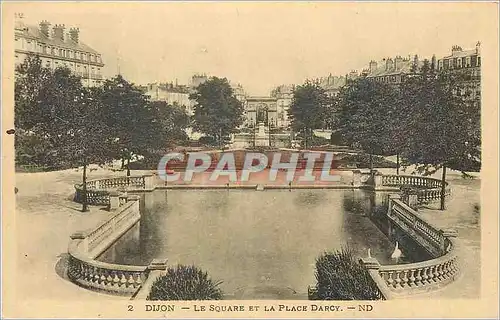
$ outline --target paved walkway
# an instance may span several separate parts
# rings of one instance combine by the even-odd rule
[[[481,248],[480,203],[480,179],[466,180],[456,176],[450,176],[448,180],[452,189],[452,194],[447,201],[447,207],[445,211],[437,210],[439,204],[420,209],[418,211],[423,218],[442,229],[452,228],[458,231],[457,245],[458,251],[458,255],[461,271],[460,278],[456,281],[445,287],[442,290],[425,295],[425,298],[431,297],[442,298],[476,298],[480,297],[481,291]]]
[[[81,206],[71,200],[74,194],[73,182],[81,180],[81,173],[74,170],[44,173],[16,173],[16,186],[19,190],[16,196],[16,227],[18,249],[17,254],[17,285],[16,290],[19,301],[29,304],[29,300],[35,299],[80,300],[87,300],[102,299],[103,295],[82,289],[69,281],[64,274],[69,237],[73,232],[93,227],[106,218],[110,213],[97,207],[91,207],[91,212],[81,213]],[[89,178],[95,178],[124,174],[100,170],[89,173]],[[104,295],[106,298],[123,299],[118,297]]]

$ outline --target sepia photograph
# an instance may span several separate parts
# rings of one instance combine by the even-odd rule
[[[498,2],[251,2],[86,2],[9,2],[2,2],[2,317],[171,318],[244,317],[248,318],[459,317],[498,317]]]

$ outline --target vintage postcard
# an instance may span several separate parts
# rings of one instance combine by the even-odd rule
[[[177,2],[2,2],[2,318],[403,318],[498,318],[498,2]]]

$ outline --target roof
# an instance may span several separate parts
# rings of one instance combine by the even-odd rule
[[[385,76],[410,73],[413,62],[413,60],[405,59],[398,61],[398,65],[397,69],[394,67],[395,63],[395,59],[392,59],[393,63],[393,67],[389,69],[386,69],[386,64],[387,58],[377,62],[377,67],[373,70],[368,72],[367,77],[374,77]],[[418,61],[418,69],[423,65],[423,61]]]
[[[446,56],[441,59],[445,59],[452,58],[466,57],[478,54],[475,49],[471,49],[473,50],[468,50],[456,51],[451,54],[453,55]]]
[[[278,99],[274,97],[262,97],[254,96],[252,97],[247,97],[247,101],[275,101]]]
[[[50,38],[44,35],[37,26],[28,25],[24,25],[24,23],[17,21],[15,27],[16,35],[20,35],[31,38],[35,39],[43,43],[64,48],[87,52],[96,54],[100,54],[100,53],[87,45],[80,41],[78,42],[73,41],[69,36],[65,36],[65,41],[59,40],[61,39]]]

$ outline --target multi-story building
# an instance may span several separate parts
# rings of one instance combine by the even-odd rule
[[[373,81],[385,83],[393,85],[398,85],[402,83],[406,77],[414,72],[413,67],[417,70],[422,66],[423,62],[419,60],[416,54],[412,60],[410,57],[404,58],[398,55],[394,58],[385,58],[380,61],[370,61],[368,69],[363,70],[362,75]]]
[[[151,101],[164,101],[172,105],[176,104],[185,108],[187,115],[192,115],[194,103],[189,99],[190,91],[190,87],[183,85],[175,85],[172,83],[149,83],[145,88],[145,94],[150,97]]]
[[[75,74],[81,77],[84,86],[96,86],[101,84],[103,80],[102,73],[103,64],[101,54],[82,42],[79,37],[79,28],[70,28],[68,33],[65,32],[65,25],[56,24],[51,30],[51,24],[47,21],[40,22],[39,26],[26,25],[20,17],[16,20],[15,27],[15,59],[16,65],[21,64],[28,55],[33,54],[39,56],[44,67],[54,69],[58,67],[67,67]]]
[[[466,93],[469,99],[480,100],[481,94],[481,55],[480,44],[479,41],[476,45],[475,49],[463,50],[460,46],[454,45],[451,50],[451,55],[442,58],[438,60],[437,69],[441,72],[450,72],[453,74],[462,74],[459,78],[460,83],[457,84],[462,95]]]
[[[326,92],[329,96],[333,96],[337,95],[341,87],[343,87],[346,83],[346,76],[334,76],[331,74],[327,77],[318,78],[319,84]]]
[[[289,117],[289,109],[293,99],[293,94],[295,87],[294,85],[280,85],[271,91],[271,97],[276,98],[277,108],[277,127],[282,128],[288,128],[290,124]]]

